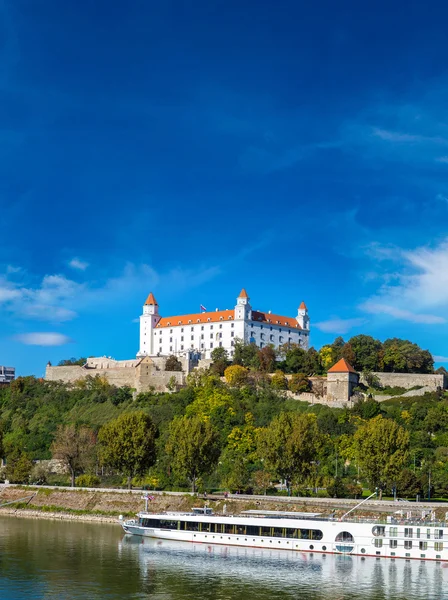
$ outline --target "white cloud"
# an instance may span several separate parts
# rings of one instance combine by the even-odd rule
[[[435,158],[436,162],[444,163],[444,164],[448,163],[448,156],[440,156],[440,157]]]
[[[20,267],[16,267],[12,265],[8,265],[6,269],[6,273],[9,274],[13,274],[18,273],[22,271],[22,268]]]
[[[444,356],[437,355],[433,355],[433,358],[436,363],[448,363],[448,357]]]
[[[446,322],[444,318],[436,315],[426,314],[419,314],[405,309],[401,309],[390,305],[372,302],[368,301],[361,305],[360,308],[365,311],[372,314],[384,314],[389,315],[397,319],[404,320],[415,323],[430,324],[438,324]]]
[[[396,261],[400,266],[393,265],[393,279],[386,271],[383,275],[384,284],[376,293],[359,307],[367,313],[388,315],[394,318],[411,322],[431,325],[445,323],[448,318],[448,238],[435,247],[422,247],[411,250],[397,250]]]
[[[60,333],[54,332],[37,332],[33,333],[20,334],[13,338],[22,343],[27,345],[48,346],[59,346],[67,344],[73,341],[68,337]]]
[[[366,323],[366,319],[360,318],[344,319],[338,318],[334,318],[328,320],[315,323],[315,326],[320,330],[327,333],[344,334],[355,327],[361,326]]]
[[[83,271],[87,269],[89,267],[89,263],[88,263],[77,258],[74,258],[68,263],[71,268]]]

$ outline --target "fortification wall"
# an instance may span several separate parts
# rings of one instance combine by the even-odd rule
[[[382,386],[395,387],[401,387],[408,389],[417,386],[428,388],[430,390],[435,391],[439,388],[443,389],[447,389],[447,377],[442,374],[423,374],[401,373],[385,373],[375,372],[374,374],[379,380]],[[361,374],[360,380],[362,384],[366,384],[366,382]]]
[[[92,373],[82,367],[77,365],[72,366],[47,366],[46,369],[45,379],[49,381],[60,381],[65,383],[69,383],[77,380],[84,379],[87,375]]]

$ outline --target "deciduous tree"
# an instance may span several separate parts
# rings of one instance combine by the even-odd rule
[[[131,488],[132,478],[137,475],[141,475],[154,464],[156,457],[156,444],[157,430],[150,416],[141,410],[130,413],[126,413],[104,425],[100,430],[98,437],[100,444],[100,455],[104,464],[116,469],[127,475],[129,488]]]
[[[51,448],[53,458],[59,459],[69,470],[71,478],[71,486],[75,487],[75,477],[79,474],[92,463],[94,459],[96,442],[94,432],[89,428],[85,426],[77,427],[74,425],[59,425]]]
[[[224,376],[228,384],[235,387],[239,387],[247,383],[248,377],[248,371],[245,367],[238,365],[234,365],[227,367],[224,373]]]
[[[383,418],[379,415],[360,427],[354,435],[354,444],[357,460],[369,482],[372,489],[376,487],[380,488],[380,498],[382,493],[382,489],[395,483],[408,458],[409,444],[409,432],[392,420]]]
[[[311,414],[296,414],[283,412],[272,420],[271,425],[259,431],[258,448],[259,457],[264,460],[267,468],[287,482],[288,490],[292,479],[298,479],[306,477],[310,473],[312,461],[316,460],[319,450],[322,444],[322,437],[317,429],[316,416]]]
[[[192,492],[196,492],[196,482],[198,477],[209,472],[217,462],[220,453],[219,438],[218,432],[213,428],[209,421],[203,420],[199,415],[189,417],[185,416],[176,418],[171,422],[169,430],[169,437],[166,450],[170,457],[172,469],[180,476],[188,478],[191,482]]]

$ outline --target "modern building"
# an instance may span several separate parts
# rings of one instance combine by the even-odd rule
[[[295,317],[290,317],[253,310],[247,292],[243,288],[233,309],[221,310],[217,309],[213,312],[204,311],[199,313],[164,317],[159,314],[159,306],[153,294],[150,293],[143,307],[143,313],[140,318],[140,346],[137,357],[176,354],[197,353],[203,358],[209,358],[214,348],[223,347],[228,351],[229,355],[233,356],[235,339],[239,339],[247,343],[252,343],[261,348],[271,345],[276,349],[284,344],[297,344],[307,349],[309,344],[310,322],[306,305],[302,302]]]
[[[15,369],[14,367],[10,367],[2,366],[0,364],[0,383],[9,383],[15,379]]]

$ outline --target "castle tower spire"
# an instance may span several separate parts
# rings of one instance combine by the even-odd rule
[[[306,331],[309,331],[310,327],[310,321],[307,307],[304,301],[302,301],[298,309],[298,313],[296,317],[296,319],[301,328]]]
[[[152,292],[150,292],[143,306],[143,313],[140,317],[140,348],[137,357],[140,357],[154,354],[154,330],[160,319],[159,311],[159,307],[154,295]]]

